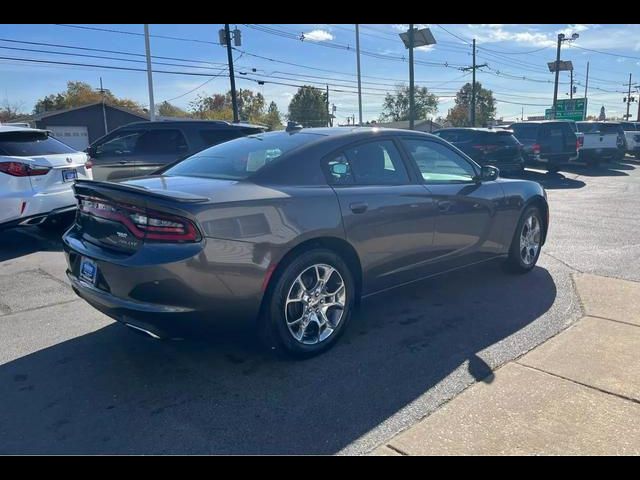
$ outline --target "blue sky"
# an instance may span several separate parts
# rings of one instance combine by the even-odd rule
[[[476,75],[483,87],[492,89],[498,101],[498,116],[508,120],[519,118],[524,107],[524,116],[542,114],[551,104],[553,93],[553,75],[549,73],[545,62],[554,61],[556,33],[579,33],[580,39],[563,45],[562,60],[572,60],[578,97],[584,94],[586,64],[590,61],[589,114],[597,114],[603,104],[609,116],[625,114],[624,94],[630,73],[634,74],[631,83],[640,83],[640,25],[555,24],[551,25],[495,24],[429,24],[438,44],[416,50],[416,85],[426,86],[440,97],[438,115],[445,115],[453,105],[453,94],[472,77],[458,68],[471,64],[471,38],[477,39],[477,62],[489,65]],[[29,112],[38,98],[64,90],[67,80],[82,80],[98,88],[100,79],[114,94],[148,104],[147,81],[145,72],[107,69],[101,66],[118,66],[139,69],[145,69],[143,24],[104,25],[81,24],[85,27],[113,30],[103,31],[56,25],[2,25],[0,36],[0,57],[14,57],[0,60],[0,99],[20,104]],[[268,101],[274,100],[284,113],[297,86],[309,82],[319,87],[329,84],[339,123],[357,112],[355,38],[354,25],[338,24],[237,25],[242,32],[242,46],[235,53],[237,86],[262,92]],[[154,72],[155,103],[167,100],[184,108],[199,94],[223,92],[230,88],[226,72],[226,50],[217,43],[220,24],[184,25],[150,25],[152,55],[171,59],[154,59],[154,70],[177,71],[182,75]],[[392,89],[395,84],[408,82],[408,64],[402,59],[407,53],[398,35],[407,25],[361,25],[360,48],[368,54],[361,56],[364,120],[376,119],[380,113],[385,92]],[[91,64],[99,66],[48,65],[22,61],[16,58]],[[569,72],[562,72],[559,98],[568,98]],[[136,54],[130,55],[64,47],[78,47]],[[113,57],[130,61],[77,56],[78,54]],[[267,81],[264,86],[247,79],[251,77]],[[15,42],[40,42],[49,46]],[[633,115],[637,112],[637,104],[632,104]]]

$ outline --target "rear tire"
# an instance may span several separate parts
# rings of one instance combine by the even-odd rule
[[[325,351],[333,346],[347,327],[354,307],[355,295],[355,285],[352,274],[343,259],[331,250],[320,248],[304,251],[288,263],[272,281],[265,303],[259,326],[261,340],[266,347],[278,355],[299,358],[309,358]]]
[[[509,270],[514,273],[527,273],[535,267],[540,255],[542,244],[542,240],[545,234],[545,227],[542,221],[542,216],[539,208],[535,206],[530,206],[522,214],[515,231],[510,248],[508,257],[506,264]]]

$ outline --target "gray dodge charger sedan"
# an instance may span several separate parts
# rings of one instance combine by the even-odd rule
[[[498,178],[496,167],[480,167],[458,149],[436,136],[412,131],[369,128],[303,128],[295,126],[283,131],[251,135],[211,147],[150,176],[115,183],[78,180],[74,187],[79,206],[75,223],[63,237],[69,277],[76,293],[99,310],[130,327],[158,338],[171,338],[190,325],[230,318],[255,320],[255,329],[271,348],[299,357],[312,356],[332,346],[347,326],[358,299],[451,270],[502,257],[513,272],[527,272],[535,266],[548,230],[549,215],[545,190],[536,182]]]

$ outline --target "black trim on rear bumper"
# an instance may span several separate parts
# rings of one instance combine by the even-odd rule
[[[53,217],[66,214],[76,210],[78,205],[73,204],[73,205],[56,209],[46,213],[42,213],[20,218],[0,224],[0,230],[22,226],[37,225],[46,221]]]

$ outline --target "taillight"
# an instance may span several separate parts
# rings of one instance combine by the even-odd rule
[[[541,148],[539,144],[533,144],[532,146],[532,150],[534,154],[539,154],[541,150]]]
[[[49,172],[51,168],[42,166],[31,165],[19,162],[11,161],[13,162],[0,162],[0,172],[13,176],[18,177],[36,176],[45,175]]]
[[[89,158],[85,163],[85,168],[86,170],[90,170],[92,168],[93,164],[92,160]]]
[[[141,209],[132,205],[116,204],[93,198],[80,198],[79,208],[81,212],[122,223],[131,231],[134,236],[140,239],[164,242],[195,242],[201,239],[199,232],[193,223],[188,219],[163,213]]]
[[[576,147],[577,149],[582,148],[584,143],[584,139],[583,137],[579,137],[577,138]]]

